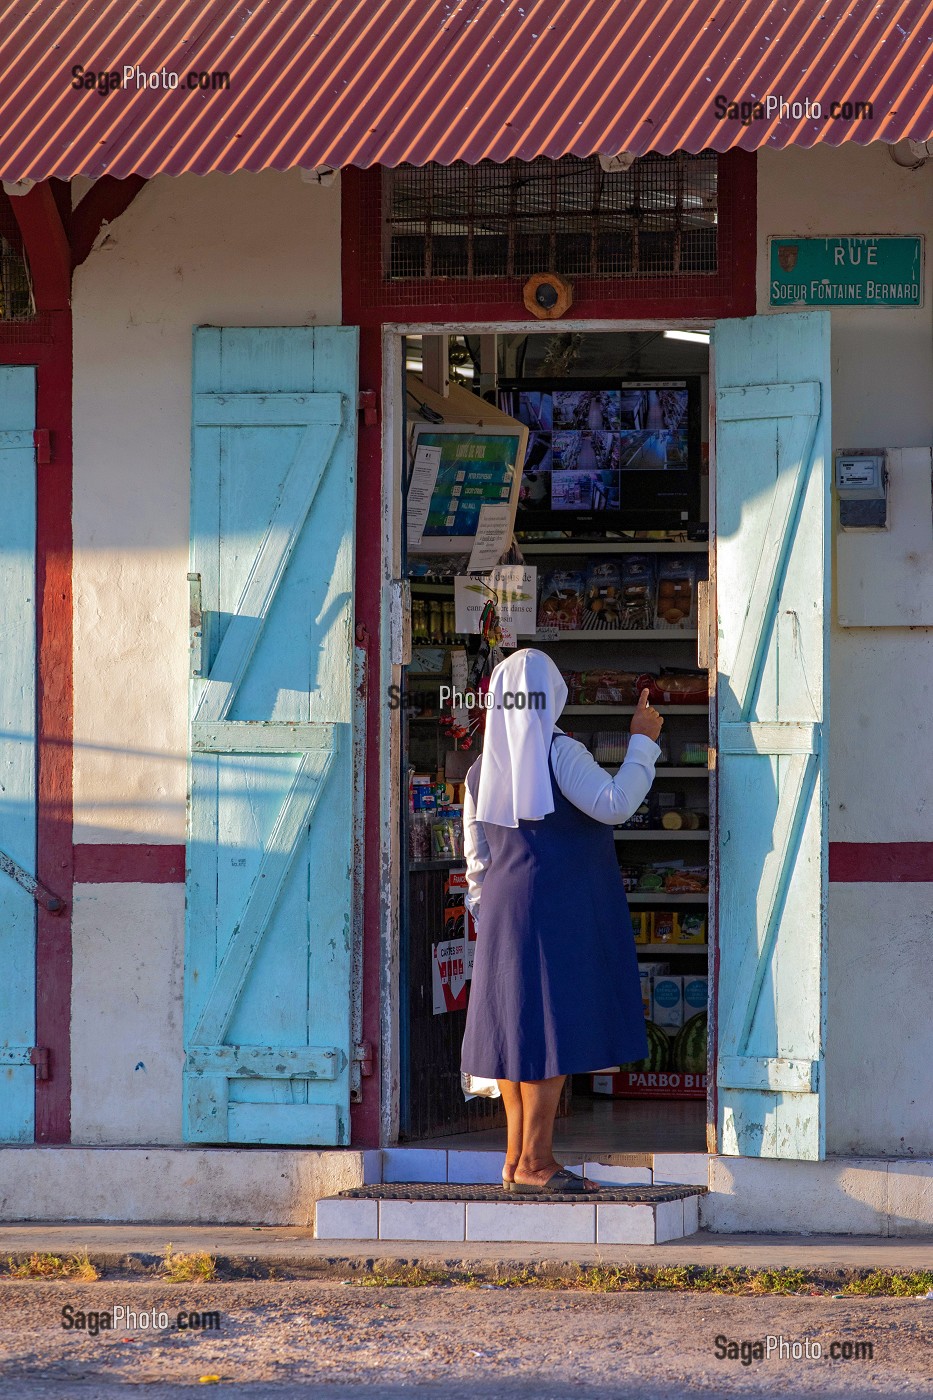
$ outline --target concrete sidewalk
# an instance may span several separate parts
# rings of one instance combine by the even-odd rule
[[[595,1264],[652,1266],[693,1265],[702,1267],[793,1268],[819,1274],[859,1270],[933,1270],[933,1238],[829,1235],[798,1236],[696,1234],[688,1238],[648,1247],[635,1246],[474,1244],[314,1240],[306,1229],[282,1227],[22,1223],[0,1225],[0,1260],[28,1258],[33,1252],[66,1256],[85,1250],[106,1278],[153,1276],[168,1242],[176,1252],[204,1251],[216,1259],[220,1278],[342,1278],[371,1270],[374,1265],[421,1264],[424,1268],[463,1271],[490,1278],[534,1266],[556,1274]]]

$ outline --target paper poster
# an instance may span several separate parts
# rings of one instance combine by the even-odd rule
[[[409,484],[407,500],[407,540],[409,549],[415,549],[420,545],[427,521],[440,466],[441,448],[419,444],[415,454],[411,479]]]
[[[508,548],[511,540],[511,511],[508,504],[494,505],[484,504],[479,511],[477,528],[468,566],[468,573],[483,572],[494,567]]]
[[[482,609],[494,593],[497,599],[496,606],[503,635],[503,645],[516,646],[518,637],[536,635],[537,567],[524,565],[502,565],[494,568],[482,579],[459,575],[454,581],[455,623],[458,632],[464,635],[474,635],[479,631]]]
[[[464,938],[462,937],[433,944],[432,974],[433,994],[433,1010],[436,1015],[466,1008],[467,1001]]]
[[[456,648],[451,651],[451,687],[455,694],[463,695],[468,689],[469,671],[469,663],[466,651],[462,648]],[[471,714],[467,706],[451,706],[454,722],[459,726],[468,727],[471,720]]]

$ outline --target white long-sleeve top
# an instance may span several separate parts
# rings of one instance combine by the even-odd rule
[[[656,763],[661,751],[656,743],[644,735],[631,735],[624,762],[614,776],[602,768],[582,743],[556,731],[551,751],[551,764],[556,782],[562,794],[579,809],[596,820],[609,825],[617,825],[626,822],[642,804],[654,780]],[[481,888],[490,860],[490,852],[483,825],[475,817],[475,805],[469,789],[465,787],[463,813],[467,887],[466,903],[474,918],[478,917]]]

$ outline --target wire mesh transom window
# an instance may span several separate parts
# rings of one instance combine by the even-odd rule
[[[696,155],[680,152],[667,156],[650,154],[635,160],[627,170],[606,172],[597,157],[521,160],[499,163],[403,166],[387,172],[385,274],[390,279],[526,277],[542,271],[601,278],[646,278],[717,273],[717,154],[708,151]]]

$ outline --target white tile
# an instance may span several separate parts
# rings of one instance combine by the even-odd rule
[[[644,1203],[627,1204],[623,1203],[609,1203],[596,1206],[597,1228],[596,1243],[601,1244],[655,1244],[655,1221],[654,1206]]]
[[[322,1239],[351,1240],[378,1239],[378,1207],[376,1201],[357,1199],[330,1199],[318,1200],[315,1207],[315,1238]]]
[[[670,1240],[684,1238],[684,1208],[682,1199],[670,1201],[659,1201],[656,1206],[656,1242],[660,1243]]]
[[[587,1162],[585,1168],[585,1176],[596,1183],[609,1186],[626,1185],[652,1185],[652,1173],[650,1168],[642,1166],[632,1166]]]
[[[362,1154],[363,1162],[363,1184],[366,1185],[382,1183],[383,1153],[379,1148],[372,1150],[364,1150]]]
[[[700,1228],[699,1219],[699,1197],[692,1196],[684,1199],[684,1236],[694,1235]]]
[[[536,1203],[520,1204],[480,1202],[467,1202],[467,1241],[480,1241],[595,1244],[595,1207],[588,1203]]]
[[[696,1185],[707,1186],[709,1174],[709,1156],[705,1153],[653,1153],[654,1184]]]
[[[383,1152],[383,1181],[387,1183],[419,1182],[424,1183],[445,1183],[447,1179],[447,1151],[440,1149],[396,1148],[386,1148]]]
[[[465,1221],[464,1203],[460,1202],[432,1200],[414,1201],[382,1200],[379,1204],[379,1240],[458,1241],[464,1241]]]
[[[505,1160],[504,1153],[496,1151],[449,1150],[447,1156],[448,1183],[501,1185],[503,1165]]]

